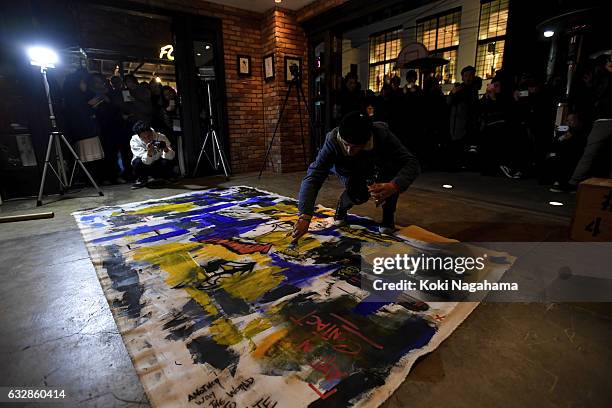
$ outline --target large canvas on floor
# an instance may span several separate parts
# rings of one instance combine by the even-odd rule
[[[383,237],[376,232],[376,223],[363,217],[350,227],[338,229],[331,226],[333,211],[318,206],[310,234],[294,249],[287,235],[297,215],[296,200],[248,187],[233,187],[225,189],[211,189],[162,199],[83,211],[75,214],[105,294],[134,365],[153,406],[162,407],[204,406],[209,407],[376,407],[386,400],[405,378],[418,357],[435,349],[476,308],[476,303],[432,303],[415,307],[405,302],[372,302],[369,293],[360,288],[360,248],[366,243],[405,245],[407,250],[427,244],[402,237]],[[499,270],[507,268],[510,262],[499,262]]]

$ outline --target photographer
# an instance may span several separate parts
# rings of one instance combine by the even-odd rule
[[[381,204],[383,215],[379,230],[381,234],[392,234],[395,230],[394,217],[399,194],[406,190],[419,173],[419,164],[415,156],[410,153],[384,123],[380,122],[371,123],[368,118],[358,112],[351,112],[343,118],[339,127],[334,129],[328,134],[324,145],[314,162],[310,165],[301,185],[298,208],[300,215],[292,234],[294,243],[307,232],[313,215],[317,195],[330,170],[337,174],[346,188],[338,202],[333,224],[339,227],[347,225],[347,212],[354,205],[363,204],[371,198],[375,201],[377,206]]]
[[[155,132],[145,121],[139,121],[134,124],[133,129],[134,134],[131,139],[130,145],[133,156],[131,163],[138,181],[131,188],[142,188],[148,183],[149,177],[162,179],[171,178],[174,176],[172,159],[173,161],[175,154],[168,139],[165,135]]]

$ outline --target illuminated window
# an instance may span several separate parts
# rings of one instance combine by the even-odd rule
[[[455,77],[457,58],[457,52],[459,44],[459,30],[461,13],[460,9],[455,9],[444,13],[423,19],[417,20],[416,35],[417,41],[422,43],[432,55],[448,59],[450,63],[436,69],[436,77],[442,83],[451,83],[455,81]]]
[[[491,1],[483,1],[481,4],[476,64],[477,75],[483,78],[492,78],[497,70],[502,68],[509,7],[509,0],[493,0]]]
[[[455,82],[455,77],[457,58],[457,49],[451,49],[453,50],[444,51],[433,55],[441,57],[450,61],[448,64],[436,68],[435,75],[439,82],[447,84]]]
[[[402,28],[395,28],[388,31],[370,36],[369,47],[369,69],[368,88],[376,92],[379,92],[383,84],[389,80],[393,76],[399,76],[400,72],[395,66],[396,59],[401,49],[401,38]]]
[[[499,41],[494,41],[478,44],[477,50],[476,67],[477,75],[486,79],[493,78],[496,71],[502,68],[503,56],[505,41],[503,40],[497,40]]]

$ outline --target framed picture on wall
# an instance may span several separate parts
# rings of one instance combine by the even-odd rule
[[[238,74],[241,76],[250,76],[251,74],[251,57],[249,56],[243,55],[239,55],[237,56],[237,60]]]
[[[300,57],[284,56],[284,64],[285,82],[289,82],[293,79],[293,75],[291,71],[297,69],[297,72],[302,73],[302,61]],[[296,68],[292,68],[293,65]]]
[[[274,55],[272,54],[268,54],[270,55],[265,56],[263,61],[264,77],[265,80],[271,80],[275,78]]]

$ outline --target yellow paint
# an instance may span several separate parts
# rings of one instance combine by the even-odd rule
[[[213,316],[218,314],[219,312],[215,305],[212,303],[212,299],[210,297],[207,293],[197,289],[191,288],[185,288],[186,292],[199,304],[203,307],[207,314]]]
[[[248,273],[236,273],[223,279],[220,283],[221,287],[232,296],[252,302],[270,290],[278,286],[285,278],[282,274],[283,268],[272,266],[273,267],[260,268]]]
[[[194,203],[188,202],[189,203],[169,204],[164,204],[148,207],[133,211],[120,212],[116,212],[112,213],[112,216],[125,215],[144,215],[162,212],[166,213],[177,212],[185,212],[194,209],[198,208]]]
[[[242,333],[245,337],[250,338],[266,330],[272,326],[271,322],[267,318],[259,317],[251,321],[242,329]]]
[[[134,252],[133,256],[136,261],[144,261],[154,265],[157,265],[168,274],[166,278],[166,283],[172,287],[182,284],[187,286],[185,290],[194,300],[200,304],[209,315],[217,315],[218,311],[209,295],[203,291],[188,286],[191,282],[196,282],[204,278],[206,273],[191,257],[189,252],[200,246],[196,243],[170,243],[166,244],[137,248]]]
[[[260,358],[264,356],[268,349],[272,347],[275,343],[285,337],[288,332],[288,329],[282,329],[275,332],[264,338],[262,342],[260,343],[252,354],[253,358]]]
[[[327,208],[317,208],[317,212],[328,216],[334,216],[335,214],[335,210]]]
[[[274,204],[275,205],[252,209],[252,212],[257,213],[264,213],[268,216],[275,219],[282,221],[293,222],[297,220],[298,216],[298,210],[296,205],[292,205],[281,203]]]
[[[137,248],[134,252],[133,256],[136,261],[144,261],[154,265],[158,265],[169,274],[166,280],[168,285],[173,286],[195,280],[198,273],[204,273],[203,269],[193,260],[188,252],[198,247],[198,243],[191,242],[189,243],[172,243],[143,247]]]
[[[227,346],[236,344],[240,342],[243,338],[242,334],[238,330],[233,324],[232,322],[227,319],[223,318],[219,318],[211,323],[209,329],[211,334],[213,338],[218,344]]]

